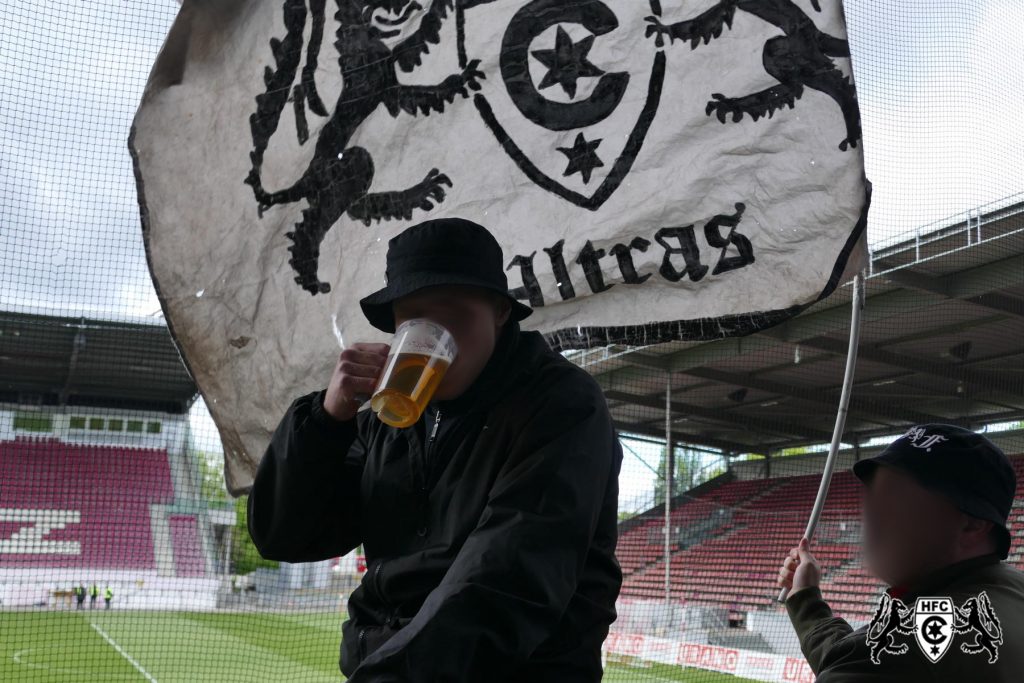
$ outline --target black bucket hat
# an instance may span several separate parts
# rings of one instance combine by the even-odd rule
[[[459,218],[440,218],[426,221],[410,227],[389,241],[386,258],[385,287],[363,298],[360,303],[364,315],[374,327],[388,333],[396,331],[391,303],[397,299],[427,287],[443,285],[474,286],[498,292],[506,296],[512,304],[511,317],[518,322],[533,313],[531,308],[515,299],[509,292],[502,250],[494,236],[484,227],[474,222]]]
[[[999,555],[1005,560],[1012,542],[1008,527],[1008,518],[1015,496],[1016,476],[1008,457],[986,437],[958,426],[943,424],[926,424],[913,427],[874,457],[856,462],[853,466],[854,474],[867,484],[879,465],[890,466],[911,475],[923,486],[945,496],[961,511],[975,517],[993,522],[1000,537]]]

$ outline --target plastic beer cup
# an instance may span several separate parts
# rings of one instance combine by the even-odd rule
[[[441,325],[425,319],[413,319],[402,323],[396,330],[386,363],[370,402],[370,407],[385,424],[400,428],[410,427],[418,421],[457,354],[457,347],[451,333]]]

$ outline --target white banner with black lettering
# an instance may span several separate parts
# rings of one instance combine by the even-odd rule
[[[147,254],[166,318],[228,446],[230,489],[245,489],[277,419],[294,396],[325,384],[336,356],[339,330],[347,341],[380,339],[361,316],[357,299],[382,286],[387,240],[419,220],[443,216],[467,217],[489,227],[504,248],[511,288],[537,311],[524,323],[563,348],[748,334],[784,320],[829,293],[863,263],[868,188],[863,169],[860,123],[841,3],[837,0],[587,0],[261,0],[211,3],[185,0],[149,80],[131,135]]]

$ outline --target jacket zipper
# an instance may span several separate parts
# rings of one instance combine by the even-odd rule
[[[435,419],[432,431],[429,438],[426,451],[427,458],[429,459],[430,450],[434,443],[439,429],[439,425],[442,418],[442,412],[438,409]]]
[[[426,445],[424,449],[422,468],[422,479],[420,483],[420,497],[421,525],[417,531],[417,534],[422,537],[426,537],[427,529],[425,525],[427,511],[429,506],[428,501],[428,488],[432,466],[430,455],[439,430],[439,426],[442,418],[442,413],[439,409],[436,414],[433,426]]]
[[[432,449],[437,437],[442,416],[442,412],[438,410],[435,417],[435,420],[424,451],[423,478],[421,489],[424,499],[424,505],[426,502],[426,498],[433,466],[433,462],[431,458]]]

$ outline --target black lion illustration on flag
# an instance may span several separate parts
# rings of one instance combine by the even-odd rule
[[[264,77],[266,91],[256,97],[257,109],[250,119],[253,148],[250,154],[252,166],[245,182],[251,186],[261,213],[272,206],[306,200],[308,204],[294,230],[285,234],[292,242],[289,262],[296,274],[295,281],[310,294],[330,292],[330,285],[318,279],[319,246],[327,232],[343,213],[368,225],[374,220],[410,219],[415,209],[428,210],[443,200],[451,180],[437,169],[431,169],[420,183],[403,191],[371,192],[374,170],[373,159],[366,149],[348,144],[355,132],[371,113],[383,104],[390,115],[443,112],[446,105],[478,88],[483,75],[478,69],[478,61],[470,61],[461,71],[432,86],[399,84],[396,68],[409,73],[419,65],[423,54],[440,41],[439,30],[452,7],[453,0],[425,0],[426,8],[415,0],[336,0],[338,27],[335,44],[344,87],[330,116],[318,93],[314,77],[324,30],[326,0],[286,0],[284,4],[285,38],[270,40],[276,68],[267,67]],[[305,107],[320,117],[331,116],[317,137],[314,155],[303,175],[289,187],[271,192],[262,186],[261,170],[264,154],[289,99],[294,105],[299,143],[308,141]],[[302,56],[303,36],[308,16],[312,16],[311,32],[299,83],[292,87]],[[414,19],[421,16],[418,31],[390,46],[401,25]]]
[[[768,117],[802,97],[805,86],[824,92],[839,104],[847,129],[840,150],[856,146],[862,134],[853,82],[836,67],[833,57],[849,57],[848,42],[823,32],[792,0],[723,0],[694,18],[669,24],[662,23],[660,0],[649,0],[650,10],[645,31],[641,12],[631,17],[640,38],[654,36],[658,50],[653,53],[644,96],[630,101],[640,106],[619,150],[610,147],[617,123],[603,133],[594,128],[618,110],[633,79],[626,70],[606,71],[587,59],[596,37],[615,33],[622,23],[610,6],[600,1],[581,3],[562,0],[531,0],[522,4],[510,19],[500,46],[500,75],[513,104],[521,115],[545,131],[571,133],[575,142],[553,146],[567,161],[560,176],[541,169],[511,134],[482,90],[481,60],[466,57],[464,11],[470,8],[490,4],[498,0],[333,0],[337,29],[333,40],[342,87],[332,111],[320,97],[315,76],[324,37],[328,0],[282,0],[285,36],[269,40],[275,66],[264,69],[264,91],[255,97],[256,111],[248,118],[251,136],[250,168],[244,182],[251,187],[260,218],[270,207],[305,201],[295,228],[285,233],[295,282],[312,295],[330,292],[332,285],[319,279],[320,246],[329,230],[343,215],[367,225],[385,220],[411,220],[415,211],[429,211],[442,202],[453,180],[438,168],[429,169],[420,182],[402,190],[380,191],[374,188],[375,163],[367,148],[349,144],[363,123],[382,105],[390,116],[443,114],[445,106],[476,91],[474,102],[483,120],[513,161],[537,186],[589,211],[597,211],[624,181],[638,155],[657,112],[665,71],[664,42],[689,41],[692,48],[720,37],[739,9],[782,29],[784,35],[767,39],[763,49],[763,68],[780,82],[764,90],[736,98],[713,93],[705,111],[723,122]],[[299,178],[279,190],[263,186],[263,159],[288,103],[293,106],[298,144],[310,141],[309,114],[328,119],[315,134],[314,154]],[[458,71],[429,86],[400,83],[397,73],[417,70],[432,47],[442,44],[441,29],[452,16],[457,25]],[[553,48],[531,49],[534,40],[553,27],[557,31]],[[530,57],[548,69],[540,84],[532,82]],[[590,34],[575,41],[563,27],[583,26]],[[592,92],[577,98],[577,81],[593,80]],[[568,102],[541,94],[560,84]],[[564,178],[580,177],[582,189],[565,184]],[[607,171],[597,180],[596,169]]]
[[[748,12],[781,29],[785,35],[770,38],[763,48],[763,64],[767,72],[780,82],[764,90],[739,97],[727,97],[720,93],[713,93],[705,111],[709,115],[714,113],[723,124],[729,116],[736,123],[746,114],[755,120],[765,116],[769,117],[784,107],[792,108],[808,86],[833,98],[841,109],[846,125],[846,137],[838,144],[841,151],[856,146],[861,138],[861,125],[855,89],[850,79],[837,68],[832,58],[850,56],[849,42],[827,34],[818,28],[806,13],[790,0],[723,0],[694,18],[666,25],[658,16],[648,16],[647,36],[654,36],[659,46],[668,38],[671,43],[678,40],[690,43],[691,49],[720,37],[725,27],[731,27],[736,10]],[[814,9],[820,11],[818,0],[813,0]]]

